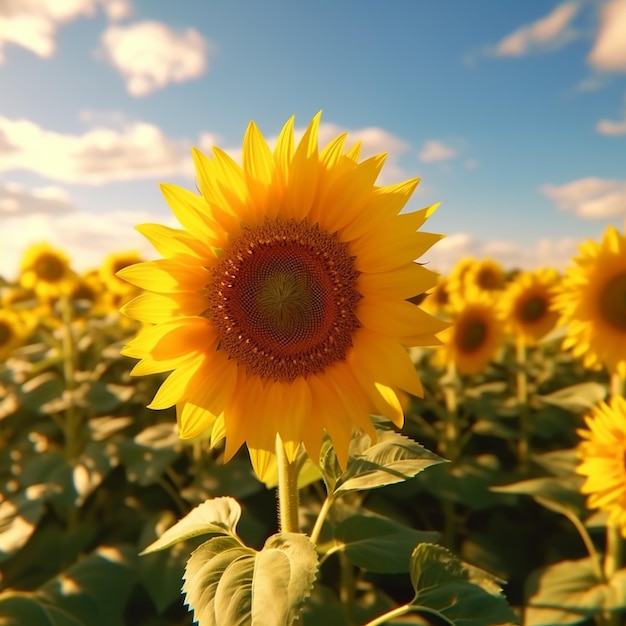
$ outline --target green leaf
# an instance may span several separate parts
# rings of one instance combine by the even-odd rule
[[[0,562],[4,561],[21,549],[29,540],[36,528],[44,512],[44,502],[42,496],[46,489],[45,485],[34,485],[20,493],[0,501]]]
[[[318,562],[314,547],[306,536],[294,533],[283,533],[269,537],[262,551],[258,552],[241,545],[234,537],[216,537],[206,542],[193,552],[187,564],[183,589],[185,600],[199,626],[242,625],[285,626],[293,623],[305,598],[309,595],[317,570]]]
[[[483,626],[515,623],[515,616],[502,595],[495,578],[480,570],[471,570],[446,549],[438,545],[422,543],[415,548],[411,557],[411,578],[416,594],[411,604],[415,612],[431,615],[435,615],[446,623],[456,626]]]
[[[563,561],[534,572],[528,580],[528,605],[534,607],[560,609],[588,616],[597,615],[604,611],[616,611],[626,608],[626,569],[619,570],[606,583],[598,581],[591,557],[575,561]]]
[[[93,626],[123,626],[122,616],[129,595],[132,589],[134,575],[133,570],[135,555],[129,548],[100,547],[96,551],[76,563],[40,588],[33,596],[49,611],[66,617],[53,620],[55,626],[74,624],[67,616],[71,616],[77,624]]]
[[[60,377],[52,372],[45,372],[34,377],[22,385],[20,389],[22,405],[29,409],[42,414],[55,411],[57,410],[56,402],[63,401],[64,384]]]
[[[566,515],[573,513],[581,517],[585,509],[585,499],[576,486],[576,482],[582,483],[582,476],[577,482],[575,474],[569,479],[562,479],[550,477],[544,477],[526,480],[511,484],[491,487],[491,490],[498,493],[521,494],[532,496],[535,501],[546,508],[555,512]]]
[[[56,626],[45,610],[29,593],[3,592],[0,596],[0,624],[3,626]]]
[[[342,550],[353,564],[372,572],[385,573],[398,573],[410,571],[410,554],[417,543],[437,541],[440,533],[434,532],[418,531],[387,518],[372,514],[352,514],[337,525],[334,534],[335,541],[342,544],[331,551]]]
[[[235,499],[228,497],[219,497],[208,500],[197,506],[187,515],[165,531],[159,539],[151,544],[142,551],[141,555],[165,549],[181,541],[204,534],[217,534],[222,535],[229,534],[233,535],[241,515],[241,507]]]
[[[337,473],[338,464],[334,458],[334,452],[328,447],[323,448],[321,467],[324,479],[330,491],[336,496],[358,490],[373,489],[407,480],[415,476],[429,466],[447,461],[426,449],[416,442],[391,430],[377,429],[378,439],[373,445],[367,435],[361,434],[354,437],[350,446],[350,455],[345,473]]]
[[[594,407],[606,397],[606,386],[595,382],[584,382],[567,387],[546,395],[536,395],[535,398],[538,402],[558,407],[574,413],[582,413]]]

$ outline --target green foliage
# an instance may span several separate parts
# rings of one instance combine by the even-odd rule
[[[269,537],[261,551],[257,552],[244,546],[233,536],[215,537],[204,543],[191,556],[186,567],[183,591],[186,595],[185,601],[194,612],[195,618],[200,626],[260,624],[267,626],[289,626],[297,619],[300,606],[310,593],[318,566],[317,555],[309,539],[303,535],[292,533],[282,533]]]

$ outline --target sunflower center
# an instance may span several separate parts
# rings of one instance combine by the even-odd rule
[[[522,302],[520,309],[520,316],[523,321],[528,322],[535,322],[541,319],[544,315],[547,309],[547,304],[545,298],[537,295],[528,298]]]
[[[60,280],[63,276],[65,269],[63,262],[56,255],[48,253],[42,253],[36,260],[33,266],[33,269],[39,279],[50,282],[55,282]]]
[[[487,336],[487,326],[484,320],[476,318],[470,318],[462,321],[457,331],[457,341],[458,349],[464,353],[472,353],[479,349],[484,343]]]
[[[344,359],[352,343],[352,333],[360,326],[355,313],[356,304],[361,297],[356,288],[357,273],[346,243],[339,242],[336,236],[321,231],[306,221],[268,221],[257,227],[247,229],[225,249],[206,290],[209,306],[208,314],[216,326],[220,349],[224,350],[251,374],[277,381],[289,382],[298,377],[322,372],[333,363]]]
[[[614,277],[605,285],[600,294],[599,303],[600,311],[605,321],[615,328],[622,331],[626,331],[626,273],[622,273]]]
[[[503,284],[503,278],[501,274],[490,268],[482,268],[477,275],[477,283],[479,287],[485,290],[497,290],[502,288]]]
[[[8,343],[12,336],[12,331],[10,325],[3,321],[0,321],[0,348]]]

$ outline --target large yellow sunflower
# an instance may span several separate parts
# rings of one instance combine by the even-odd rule
[[[551,308],[554,297],[553,290],[558,281],[559,276],[555,269],[547,268],[528,272],[522,272],[507,287],[499,301],[501,316],[505,321],[507,328],[518,340],[527,345],[533,345],[555,327],[559,315]]]
[[[63,293],[68,294],[73,287],[75,275],[71,269],[69,260],[66,254],[44,242],[31,245],[24,253],[21,263],[20,284],[27,289],[33,289],[39,298],[46,300],[56,297]]]
[[[581,489],[582,493],[588,495],[587,506],[593,509],[598,508],[609,512],[609,523],[619,525],[622,535],[626,538],[626,467],[624,461],[626,457],[626,400],[620,396],[613,396],[608,403],[603,402],[592,410],[592,414],[584,418],[588,429],[581,429],[577,431],[583,440],[578,447],[578,453],[582,460],[576,472],[583,475],[587,478]]]
[[[123,307],[124,314],[155,326],[144,328],[123,353],[142,360],[133,371],[134,375],[173,370],[149,406],[158,409],[176,405],[180,437],[191,438],[213,428],[212,440],[226,435],[225,459],[229,460],[245,441],[254,456],[273,454],[278,433],[291,460],[302,442],[313,461],[318,459],[324,430],[332,437],[340,462],[345,463],[353,427],[375,435],[368,413],[382,414],[400,426],[404,419],[396,388],[421,396],[422,386],[405,347],[438,343],[434,335],[446,325],[406,300],[435,286],[437,275],[413,261],[441,237],[417,231],[434,209],[400,214],[419,180],[381,187],[374,185],[386,157],[382,154],[359,162],[359,144],[346,151],[344,132],[318,152],[319,113],[312,121],[295,148],[293,118],[282,128],[273,153],[255,124],[250,123],[243,142],[243,167],[215,147],[211,158],[193,151],[200,196],[173,185],[162,185],[163,194],[185,231],[152,224],[138,227],[165,258],[121,269],[119,276],[147,291]]]
[[[466,294],[466,300],[456,299],[457,306],[452,315],[453,325],[440,334],[443,345],[437,349],[434,362],[442,367],[452,362],[460,374],[472,375],[481,373],[495,357],[503,341],[503,323],[497,314],[493,299],[488,294],[477,289],[470,289]]]
[[[555,306],[561,316],[560,323],[567,326],[567,333],[563,343],[565,349],[571,349],[575,357],[583,357],[583,366],[592,368],[604,364],[609,372],[619,374],[622,378],[626,377],[626,238],[610,225],[600,243],[589,240],[580,246],[581,255],[574,259],[575,265],[568,268],[564,279],[556,289]]]

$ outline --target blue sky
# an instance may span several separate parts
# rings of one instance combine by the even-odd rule
[[[189,150],[193,144],[207,151],[214,143],[237,155],[247,123],[254,118],[268,139],[276,135],[289,116],[296,115],[296,126],[302,128],[318,110],[323,109],[322,142],[345,130],[363,141],[365,155],[389,152],[381,184],[421,175],[423,181],[411,202],[411,209],[441,201],[441,207],[427,224],[429,230],[448,235],[422,260],[445,273],[461,256],[494,257],[508,267],[550,265],[563,269],[584,238],[599,238],[609,223],[623,229],[626,215],[626,0],[575,0],[563,2],[524,2],[436,0],[319,0],[313,2],[234,0],[191,1],[149,0],[2,0],[0,7],[0,274],[13,278],[26,245],[44,240],[66,250],[78,270],[97,266],[108,252],[138,248],[146,256],[154,254],[132,227],[147,220],[176,225],[157,187],[160,180],[195,188]]]

